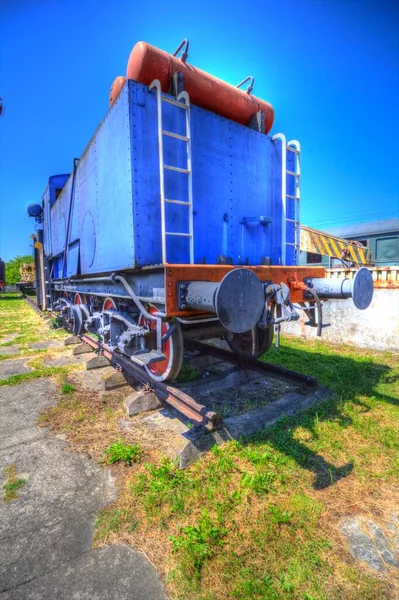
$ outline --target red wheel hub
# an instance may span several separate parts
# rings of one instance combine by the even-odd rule
[[[111,298],[106,298],[103,304],[103,310],[116,310],[116,306],[114,300]]]

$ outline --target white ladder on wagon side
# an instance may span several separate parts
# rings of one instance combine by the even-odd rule
[[[287,144],[285,134],[275,134],[271,140],[279,139],[282,143],[282,191],[281,195],[282,205],[282,264],[286,264],[286,250],[287,246],[294,246],[294,255],[295,265],[299,265],[300,247],[300,143],[296,140],[291,140]],[[294,242],[287,242],[286,235],[287,222],[294,222]],[[287,198],[294,201],[294,218],[287,218],[286,213]],[[287,152],[292,152],[294,155],[295,166],[294,171],[287,169]],[[294,177],[294,195],[287,193],[287,177]]]
[[[162,94],[161,86],[159,80],[154,80],[149,87],[150,91],[155,87],[157,94],[158,134],[159,152],[160,182],[161,222],[162,248],[162,262],[167,264],[167,236],[173,236],[189,238],[189,265],[194,263],[193,215],[192,178],[191,143],[190,114],[190,102],[188,93],[183,91],[174,100]],[[170,137],[181,141],[186,144],[187,152],[187,167],[185,168],[165,164],[163,150],[163,136]],[[162,108],[162,102],[170,104],[180,109],[185,111],[186,119],[186,134],[184,135],[169,131],[163,129]],[[187,175],[187,186],[188,195],[187,200],[178,200],[165,197],[165,179],[164,174],[165,170],[177,172]],[[170,232],[166,231],[166,204],[182,205],[188,207],[188,232]]]

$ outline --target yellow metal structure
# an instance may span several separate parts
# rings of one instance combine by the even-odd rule
[[[35,264],[33,263],[25,263],[21,264],[20,269],[19,268],[21,278],[21,282],[31,282],[35,281]]]
[[[360,265],[373,265],[374,263],[370,249],[365,247],[358,242],[336,237],[324,232],[302,225],[301,224],[300,237],[300,250],[327,256]]]
[[[399,267],[395,266],[378,266],[369,268],[373,279],[374,285],[374,289],[399,289]],[[326,269],[326,277],[333,279],[340,279],[344,278],[353,279],[357,271],[356,268],[348,269],[342,268],[334,268]]]

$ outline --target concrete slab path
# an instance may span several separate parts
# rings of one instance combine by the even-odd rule
[[[70,451],[65,441],[50,434],[47,429],[38,427],[35,422],[45,408],[55,403],[57,393],[55,385],[50,379],[37,379],[11,387],[0,387],[0,487],[4,482],[4,467],[15,465],[17,476],[25,480],[24,486],[18,490],[18,499],[9,503],[0,498],[0,600],[126,600],[165,600],[166,596],[155,570],[142,553],[118,545],[92,550],[93,530],[98,512],[115,499],[116,489],[110,472],[83,456]]]

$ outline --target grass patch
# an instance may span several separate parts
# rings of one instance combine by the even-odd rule
[[[66,332],[56,332],[49,329],[45,321],[28,305],[16,297],[13,296],[5,303],[4,298],[0,297],[0,318],[6,324],[4,334],[13,333],[19,334],[12,342],[5,342],[5,346],[12,344],[18,345],[20,350],[18,358],[25,357],[30,358],[28,365],[34,369],[27,373],[13,375],[0,380],[0,386],[13,386],[36,378],[56,376],[63,377],[75,370],[81,370],[84,365],[74,364],[63,366],[45,366],[43,362],[64,350],[58,348],[44,349],[33,349],[28,346],[34,342],[64,337]],[[2,360],[12,359],[14,356],[3,356]]]
[[[133,532],[137,526],[138,522],[133,519],[129,519],[129,512],[123,509],[119,509],[114,507],[100,515],[95,524],[96,529],[101,535],[103,539],[109,539],[110,535],[117,533],[121,526],[127,523],[128,531]]]
[[[7,479],[3,486],[3,500],[6,502],[10,502],[16,500],[18,496],[18,490],[25,484],[25,480],[22,478],[18,478],[15,465],[10,465],[4,469],[4,473]]]
[[[124,390],[116,390],[111,393],[94,394],[74,384],[74,392],[61,394],[59,402],[54,406],[47,408],[37,421],[38,425],[48,427],[57,433],[67,435],[70,442],[77,451],[83,452],[87,455],[95,457],[99,463],[105,463],[104,451],[117,441],[121,436],[120,421],[124,415],[123,402]],[[124,433],[124,437],[127,444],[136,443],[136,439],[129,439],[129,432]]]
[[[21,351],[21,355],[30,354],[35,354],[36,350],[29,349],[29,344],[47,339],[61,339],[67,334],[62,330],[50,330],[46,322],[17,294],[5,294],[0,296],[0,316],[2,324],[2,337],[11,334],[18,334],[11,343],[19,346]],[[12,344],[6,342],[2,345],[0,341],[0,346]]]
[[[375,575],[353,562],[339,533],[339,519],[348,515],[365,515],[382,524],[399,502],[397,486],[399,476],[397,420],[399,416],[398,396],[399,358],[392,355],[285,339],[279,353],[273,349],[266,360],[313,375],[333,390],[333,399],[297,416],[280,420],[274,427],[249,438],[230,442],[215,448],[194,465],[183,471],[166,458],[135,466],[132,472],[119,473],[120,496],[116,505],[103,512],[96,533],[96,544],[121,542],[141,547],[166,577],[171,598],[181,600],[257,600],[272,599],[355,600],[395,598],[395,584],[391,574],[386,578]]]
[[[59,316],[55,316],[50,318],[49,323],[51,327],[51,328],[56,330],[62,328],[63,328],[64,322],[63,324],[63,319]]]
[[[200,371],[195,367],[186,362],[183,362],[181,370],[176,380],[179,383],[187,383],[199,379],[201,375]]]
[[[4,498],[5,502],[15,500],[17,497],[17,493],[20,488],[25,484],[25,480],[23,478],[19,478],[14,481],[4,484]]]
[[[183,527],[179,536],[171,536],[173,551],[179,553],[180,557],[182,570],[186,577],[197,582],[200,580],[202,569],[207,560],[213,557],[217,549],[223,546],[224,540],[228,532],[227,529],[212,519],[206,510],[203,511],[195,526],[192,525]]]
[[[68,383],[64,383],[61,388],[61,392],[64,394],[72,394],[76,389],[77,388],[73,385]]]
[[[7,360],[15,359],[20,357],[20,355],[19,353],[16,353],[12,354],[0,355],[0,362]]]
[[[69,366],[49,367],[41,367],[27,373],[13,375],[4,379],[0,380],[0,386],[14,386],[25,382],[31,380],[44,377],[57,376],[64,376],[74,370],[81,370],[81,365],[67,365]]]
[[[142,449],[139,444],[126,444],[119,440],[118,440],[105,449],[106,462],[109,464],[113,464],[118,462],[122,462],[126,464],[126,465],[130,465],[134,462],[139,462],[143,454]]]

